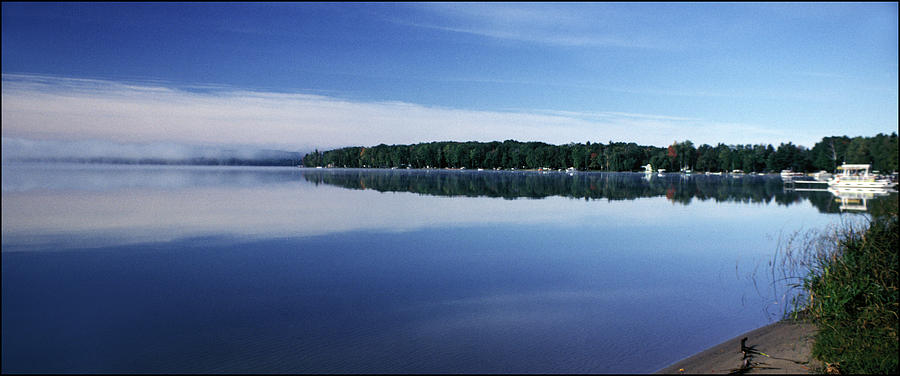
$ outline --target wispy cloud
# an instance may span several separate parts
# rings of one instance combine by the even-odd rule
[[[668,48],[666,45],[622,25],[622,9],[595,4],[582,4],[572,7],[559,7],[551,3],[535,4],[452,4],[430,3],[416,5],[416,10],[421,12],[422,17],[400,19],[390,18],[392,22],[411,26],[476,35],[492,38],[536,43],[555,46],[580,47]]]
[[[802,76],[812,77],[817,78],[840,78],[838,79],[851,78],[843,74],[825,72],[803,71],[796,73]]]
[[[699,122],[703,119],[695,118],[658,115],[605,111],[607,112],[587,112],[571,111],[549,110],[536,110],[537,112],[563,116],[581,118],[610,121],[614,121],[623,119],[642,120],[657,120],[679,122]]]
[[[39,76],[2,76],[2,137],[43,140],[103,140],[121,143],[173,142],[195,144],[251,145],[285,149],[323,148],[344,146],[426,142],[439,140],[484,141],[513,139],[561,144],[588,140],[633,142],[663,146],[677,140],[689,139],[697,143],[773,143],[795,139],[779,130],[751,124],[739,124],[660,114],[639,114],[610,111],[584,112],[538,109],[526,109],[514,111],[483,111],[437,107],[401,102],[364,102],[319,95],[279,93],[227,89],[196,92],[161,86]]]

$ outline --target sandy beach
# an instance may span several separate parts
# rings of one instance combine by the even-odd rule
[[[754,349],[760,353],[752,356],[749,361],[749,368],[746,373],[775,374],[798,374],[808,373],[819,364],[811,362],[810,351],[812,343],[811,335],[815,332],[815,327],[810,324],[797,322],[792,320],[784,320],[748,332],[675,363],[656,372],[660,374],[678,374],[682,372],[686,374],[726,374],[741,368],[744,358],[741,349],[741,340],[747,337],[746,346]]]

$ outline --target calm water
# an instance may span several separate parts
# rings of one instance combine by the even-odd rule
[[[377,372],[381,373],[500,372],[578,373],[652,372],[698,351],[782,317],[784,292],[766,271],[781,238],[797,231],[824,227],[861,216],[843,212],[829,193],[785,193],[779,177],[645,177],[641,174],[545,174],[518,172],[348,170],[273,168],[49,165],[3,166],[2,183],[2,372]]]

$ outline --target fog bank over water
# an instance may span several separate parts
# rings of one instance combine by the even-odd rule
[[[2,163],[21,161],[81,161],[102,160],[131,161],[136,162],[145,160],[176,162],[200,159],[225,161],[231,159],[243,159],[247,160],[260,159],[287,158],[295,156],[302,157],[307,151],[290,150],[286,151],[269,149],[258,146],[236,145],[209,145],[169,142],[125,143],[97,140],[62,141],[58,140],[36,140],[12,137],[2,137]]]

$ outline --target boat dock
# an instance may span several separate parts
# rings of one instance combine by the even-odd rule
[[[784,181],[784,188],[788,190],[801,191],[827,191],[828,181],[804,180],[797,180],[789,179]]]

